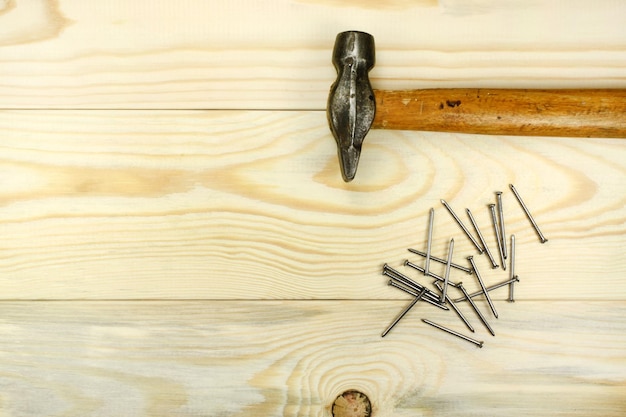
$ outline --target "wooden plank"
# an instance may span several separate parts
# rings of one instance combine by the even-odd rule
[[[489,336],[474,317],[467,315],[476,325],[476,337],[486,341],[483,350],[425,325],[419,320],[423,316],[463,331],[455,315],[419,303],[384,340],[379,334],[405,303],[396,301],[342,301],[188,302],[0,302],[0,409],[5,416],[42,416],[131,415],[136,416],[265,415],[329,416],[331,403],[345,390],[357,389],[369,396],[375,416],[444,415],[451,416],[482,415],[486,416],[513,415],[622,416],[626,410],[624,391],[626,387],[626,305],[622,302],[500,302],[500,320],[491,320],[497,336]]]
[[[623,24],[626,3],[610,0],[531,3],[519,0],[445,0],[353,2],[278,0],[269,1],[135,0],[130,7],[126,1],[88,2],[77,0],[10,0],[0,2],[0,108],[66,108],[323,109],[335,74],[329,59],[336,33],[353,28],[371,32],[377,39],[378,65],[371,74],[376,89],[444,87],[626,87],[626,31]]]
[[[425,249],[429,208],[435,207],[433,252],[445,257],[449,238],[456,237],[455,262],[464,263],[466,256],[478,254],[439,202],[443,197],[465,219],[464,207],[472,209],[493,252],[497,253],[486,204],[495,201],[494,191],[503,190],[507,233],[517,235],[517,272],[524,283],[517,287],[520,299],[623,299],[626,292],[626,192],[626,149],[622,140],[600,139],[490,137],[432,133],[373,131],[367,137],[357,179],[348,185],[341,180],[336,159],[336,148],[322,112],[124,111],[0,111],[0,231],[0,294],[3,299],[273,299],[396,298],[404,296],[388,286],[380,271],[385,261],[401,269],[405,258],[421,263],[406,248]],[[507,184],[514,183],[550,241],[542,246],[509,189]],[[507,280],[509,271],[491,270],[485,256],[476,259],[487,284]],[[478,286],[474,277],[452,273],[451,280],[463,280],[470,290]],[[503,299],[507,291],[500,291],[496,297]],[[418,279],[419,274],[402,269]]]
[[[331,415],[332,402],[344,391],[356,388],[370,396],[375,417],[408,415],[623,416],[625,411],[626,257],[626,149],[619,139],[517,138],[411,132],[370,132],[356,181],[342,183],[324,111],[328,89],[335,77],[329,56],[337,31],[363,29],[376,35],[378,65],[371,73],[375,88],[484,87],[626,87],[626,4],[608,0],[534,4],[520,0],[335,2],[324,0],[154,1],[0,0],[0,187],[0,416],[168,416]],[[418,273],[402,266],[403,259],[422,262],[405,249],[425,247],[428,209],[435,206],[434,254],[444,256],[450,237],[456,238],[455,262],[473,254],[488,285],[508,278],[510,272],[490,269],[440,205],[443,197],[460,213],[471,207],[495,253],[486,204],[493,201],[496,189],[504,191],[507,232],[517,236],[517,303],[505,303],[506,287],[492,294],[501,319],[488,318],[498,336],[490,337],[463,303],[462,307],[485,342],[483,350],[425,325],[418,318],[427,318],[460,331],[466,331],[454,315],[421,303],[383,340],[379,335],[410,298],[386,285],[380,270],[384,261],[428,285]],[[542,246],[506,186],[515,183],[550,241]],[[478,287],[474,277],[454,272],[471,292]],[[477,303],[487,313],[484,298]]]

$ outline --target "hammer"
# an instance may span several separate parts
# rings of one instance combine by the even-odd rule
[[[340,167],[344,181],[349,182],[355,178],[363,141],[370,128],[431,131],[501,135],[626,138],[626,90],[608,89],[485,89],[467,88],[410,90],[372,90],[368,76],[375,63],[375,47],[373,35],[356,31],[348,31],[337,34],[332,60],[338,75],[330,90],[327,111],[330,128],[337,143]]]

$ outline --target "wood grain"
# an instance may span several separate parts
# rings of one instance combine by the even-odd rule
[[[609,0],[571,0],[564,3],[531,3],[520,0],[479,0],[343,2],[321,0],[225,1],[180,0],[172,1],[135,0],[130,7],[126,1],[87,2],[79,0],[7,0],[0,2],[0,108],[11,108],[310,109],[323,110],[335,73],[330,61],[335,34],[354,28],[372,33],[377,40],[378,62],[372,73],[374,88],[385,89],[450,87],[535,88],[626,88],[626,33],[623,25],[626,3]]]
[[[383,340],[379,334],[405,302],[394,301],[341,301],[189,302],[56,302],[0,303],[0,409],[5,416],[74,416],[99,415],[168,416],[226,416],[265,415],[330,416],[330,407],[337,396],[349,388],[362,391],[371,399],[374,416],[481,415],[488,416],[513,415],[622,416],[626,408],[623,392],[626,387],[626,305],[622,302],[499,302],[500,320],[491,319],[497,337],[492,337],[470,316],[486,346],[482,349],[422,324],[421,316],[461,330],[462,326],[454,314],[420,304]]]
[[[61,416],[330,416],[333,401],[346,390],[357,389],[371,398],[374,416],[621,416],[625,415],[626,255],[626,148],[621,140],[491,136],[373,130],[367,137],[356,181],[343,183],[324,110],[335,72],[329,60],[336,33],[352,29],[368,31],[377,38],[377,65],[371,73],[374,89],[452,88],[626,88],[626,3],[612,0],[553,2],[518,0],[383,0],[161,1],[0,0],[0,329],[0,417]],[[461,331],[465,330],[453,314],[419,303],[384,340],[379,335],[410,298],[387,285],[380,269],[384,261],[423,282],[418,274],[401,266],[405,258],[420,263],[406,248],[425,249],[429,208],[435,207],[433,252],[444,257],[449,239],[455,237],[455,262],[475,252],[440,204],[442,197],[460,214],[469,206],[495,251],[487,208],[497,190],[503,191],[507,232],[517,237],[516,303],[506,303],[507,288],[492,293],[501,319],[489,319],[497,335],[492,338],[462,304],[485,346],[483,350],[423,324],[422,317]],[[541,245],[507,187],[515,184],[550,242]],[[490,269],[485,257],[476,258],[486,285],[508,278],[508,271]],[[479,287],[473,276],[454,274],[470,291]]]
[[[365,143],[359,174],[353,183],[344,184],[338,170],[335,146],[323,112],[113,111],[24,111],[0,111],[0,130],[4,132],[0,148],[0,226],[3,238],[0,249],[0,286],[3,299],[330,299],[337,298],[370,299],[403,297],[396,290],[386,287],[380,268],[385,261],[398,268],[406,258],[420,262],[406,248],[425,249],[429,208],[435,207],[433,252],[443,258],[450,238],[456,236],[455,263],[476,252],[439,201],[444,197],[463,219],[465,206],[472,210],[493,252],[496,248],[486,205],[495,200],[494,191],[503,191],[507,232],[518,237],[517,271],[524,284],[517,287],[520,299],[624,299],[626,267],[626,193],[626,149],[620,139],[524,138],[407,132],[371,131]],[[550,241],[542,246],[509,189],[507,184],[514,183]],[[487,284],[507,280],[507,271],[491,270],[485,256],[476,259]],[[471,291],[476,281],[454,274],[451,279],[465,281]]]

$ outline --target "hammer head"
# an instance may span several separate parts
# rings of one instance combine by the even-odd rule
[[[363,32],[349,31],[338,34],[335,43],[332,61],[338,73],[337,79],[331,87],[327,108],[327,112],[330,128],[337,143],[340,167],[344,181],[349,182],[354,178],[359,160],[362,143],[373,122],[375,113],[375,104],[374,93],[369,82],[368,73],[375,64],[375,48],[373,36]]]

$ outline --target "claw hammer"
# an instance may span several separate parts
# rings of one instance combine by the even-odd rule
[[[355,30],[337,34],[332,60],[337,72],[337,78],[331,87],[327,107],[327,115],[331,131],[337,143],[340,168],[344,181],[348,182],[354,179],[359,161],[363,141],[370,128],[468,133],[500,135],[584,137],[597,138],[626,138],[626,89],[487,89],[465,88],[410,90],[372,90],[368,75],[375,62],[375,47],[373,35]]]

